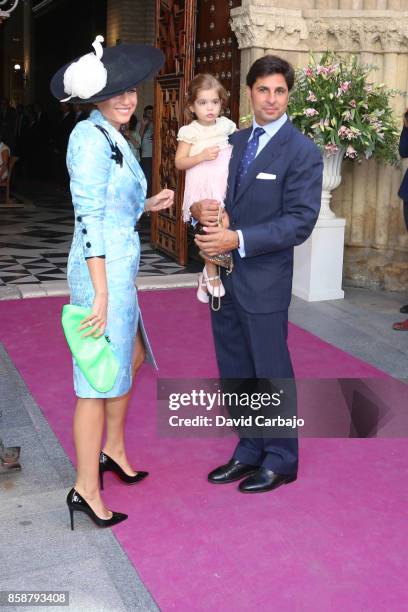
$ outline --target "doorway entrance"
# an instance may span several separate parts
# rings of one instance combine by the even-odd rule
[[[186,265],[189,255],[195,255],[192,236],[182,217],[182,203],[184,187],[184,173],[177,171],[174,164],[178,130],[185,122],[184,112],[186,92],[189,81],[196,73],[205,72],[213,74],[221,81],[228,93],[230,102],[225,113],[238,124],[240,76],[240,54],[235,36],[230,28],[230,9],[240,5],[240,0],[156,0],[156,45],[162,49],[166,58],[165,64],[155,83],[155,111],[153,177],[153,194],[165,186],[175,191],[175,205],[170,209],[156,214],[152,220],[151,239],[155,248],[164,252],[182,265]]]

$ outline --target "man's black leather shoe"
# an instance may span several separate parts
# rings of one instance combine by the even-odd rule
[[[214,483],[230,483],[238,480],[256,472],[259,468],[256,466],[240,463],[237,459],[232,458],[228,463],[217,468],[208,474],[208,481]]]
[[[405,305],[400,308],[400,312],[404,314],[408,313],[408,304],[406,305]]]
[[[239,490],[244,493],[257,493],[270,491],[278,487],[283,484],[287,484],[296,480],[298,474],[278,474],[266,468],[261,467],[251,476],[242,481],[239,485]]]

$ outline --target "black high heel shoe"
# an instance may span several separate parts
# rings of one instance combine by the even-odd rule
[[[83,497],[72,487],[67,496],[67,503],[69,510],[71,522],[71,530],[74,530],[74,511],[81,511],[87,514],[98,527],[110,527],[119,523],[127,519],[129,515],[117,512],[112,512],[112,517],[108,519],[99,518]]]
[[[124,482],[128,484],[133,484],[142,480],[147,476],[148,476],[148,472],[143,471],[139,471],[135,476],[131,476],[125,473],[123,469],[110,457],[101,450],[99,461],[99,471],[100,487],[102,491],[104,487],[103,484],[103,476],[104,472],[109,471],[113,472]]]

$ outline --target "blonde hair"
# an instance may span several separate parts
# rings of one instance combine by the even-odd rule
[[[228,96],[225,89],[218,79],[211,74],[207,73],[203,73],[195,76],[190,82],[187,89],[187,93],[185,111],[188,120],[194,120],[195,114],[190,110],[189,106],[193,105],[197,98],[199,90],[207,90],[214,89],[217,93],[221,102],[221,109],[224,109],[228,101]]]

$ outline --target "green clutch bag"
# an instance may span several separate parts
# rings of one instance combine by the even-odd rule
[[[119,369],[119,363],[110,346],[108,341],[104,335],[97,338],[93,336],[82,337],[86,330],[79,330],[81,321],[91,313],[91,309],[69,304],[63,306],[62,313],[62,325],[67,342],[72,353],[81,371],[90,385],[99,392],[104,393],[112,389],[116,379]]]

